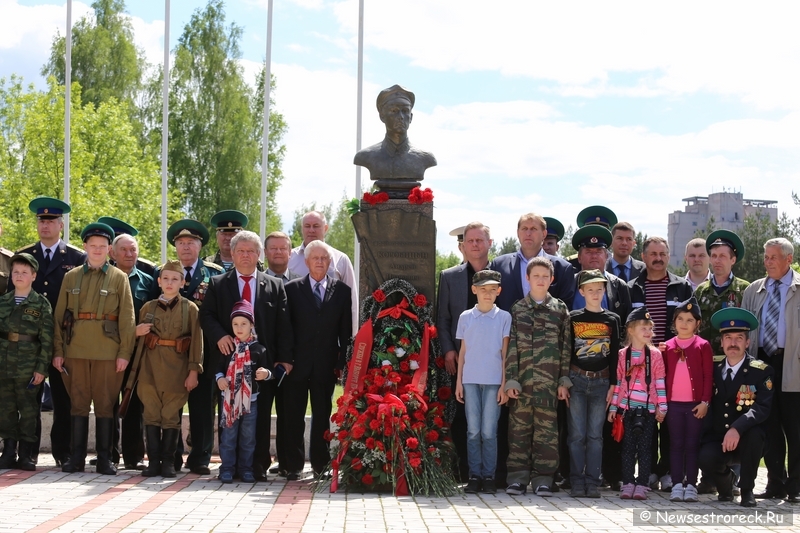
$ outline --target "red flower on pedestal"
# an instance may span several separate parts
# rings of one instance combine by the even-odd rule
[[[362,199],[371,205],[375,205],[381,203],[388,202],[389,198],[388,194],[384,192],[379,192],[374,195],[368,192],[365,192]]]
[[[413,204],[422,204],[433,201],[433,194],[431,189],[427,188],[423,190],[418,187],[414,187],[411,191],[408,197],[409,202]]]

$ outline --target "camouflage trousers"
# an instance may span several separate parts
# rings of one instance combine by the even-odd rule
[[[37,393],[40,385],[31,389],[27,388],[31,377],[25,378],[0,378],[0,438],[32,442],[36,442],[36,425],[40,406],[38,400]]]
[[[509,412],[509,454],[507,462],[507,484],[518,483],[526,485],[530,482],[533,487],[544,485],[552,485],[554,475],[558,467],[559,461],[558,449],[557,408],[553,406],[542,405],[538,402],[534,402],[529,398],[522,398],[510,401]]]

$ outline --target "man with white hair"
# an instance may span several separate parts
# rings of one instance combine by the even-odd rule
[[[305,244],[304,253],[308,274],[285,284],[291,328],[293,332],[292,371],[285,379],[283,394],[284,415],[286,419],[285,457],[280,458],[287,470],[287,480],[298,480],[301,476],[305,459],[304,439],[306,407],[310,396],[312,414],[309,449],[309,457],[315,476],[322,474],[330,459],[329,444],[324,437],[325,431],[329,430],[334,388],[344,366],[347,348],[352,331],[351,300],[351,289],[346,283],[329,275],[333,249],[319,239]]]
[[[741,306],[759,317],[759,327],[751,332],[751,348],[758,358],[774,368],[774,386],[772,406],[766,426],[767,440],[764,458],[768,471],[767,487],[764,493],[756,495],[756,498],[785,498],[790,503],[800,503],[800,400],[800,304],[800,275],[792,269],[794,248],[791,242],[784,238],[773,238],[764,243],[764,265],[768,276],[753,282],[744,292]]]
[[[242,230],[231,239],[233,266],[228,272],[212,278],[199,313],[200,322],[210,350],[211,368],[217,368],[222,355],[228,355],[235,349],[230,316],[235,303],[243,299],[253,304],[256,335],[259,343],[267,348],[269,369],[273,370],[280,364],[287,373],[292,371],[291,359],[292,327],[288,319],[286,292],[280,280],[256,269],[263,247],[259,236],[252,231]],[[269,380],[261,387],[258,399],[258,410],[256,432],[256,447],[253,464],[253,472],[256,480],[266,480],[266,473],[270,465],[270,436],[272,407],[278,380]]]
[[[305,247],[314,240],[324,241],[329,228],[324,214],[317,211],[308,211],[302,218],[302,224],[301,228],[303,240],[302,244],[292,250],[288,267],[292,272],[302,277],[309,273],[304,254]],[[351,311],[352,319],[352,331],[358,331],[359,307],[358,289],[356,285],[353,266],[348,256],[335,248],[329,246],[331,259],[327,274],[333,279],[342,281],[350,287],[352,295]]]

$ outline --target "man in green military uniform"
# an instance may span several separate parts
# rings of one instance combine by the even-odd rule
[[[6,442],[0,462],[0,469],[10,468],[14,465],[16,447],[19,442],[19,459],[16,466],[24,470],[35,470],[35,463],[32,457],[36,443],[36,424],[40,406],[38,393],[52,356],[53,336],[53,316],[48,300],[31,289],[39,266],[31,254],[12,255],[10,263],[14,290],[0,297],[0,436]]]
[[[712,324],[721,333],[721,345],[725,355],[715,357],[714,370],[714,392],[711,403],[712,427],[703,438],[698,460],[699,468],[714,474],[719,495],[718,501],[733,501],[733,487],[734,475],[729,466],[736,464],[741,464],[741,477],[739,483],[741,491],[741,507],[753,507],[757,505],[753,491],[760,460],[763,454],[766,440],[764,425],[771,409],[773,390],[773,368],[748,354],[747,349],[750,344],[749,332],[759,327],[756,316],[744,309],[729,307],[716,312],[711,319]]]
[[[36,259],[40,266],[32,286],[34,291],[47,298],[52,308],[55,309],[60,292],[63,278],[68,271],[84,263],[86,256],[82,249],[66,243],[60,238],[64,228],[63,215],[71,212],[71,205],[54,198],[40,196],[33,199],[29,204],[29,210],[35,214],[37,221],[38,242],[19,249],[16,253],[28,253]],[[60,373],[50,363],[48,369],[48,377],[53,407],[50,436],[51,452],[57,467],[70,455],[70,399]],[[34,447],[33,460],[37,462],[41,431],[41,421],[40,416],[37,420],[37,441]],[[40,390],[40,400],[44,389],[43,386]]]
[[[12,251],[5,249],[7,248],[0,247],[0,295],[6,293],[8,289],[11,267],[10,259],[14,255]],[[2,225],[0,222],[0,238],[2,235]]]
[[[114,230],[115,238],[125,234],[135,238],[139,233],[138,229],[127,223],[117,218],[106,216],[98,218],[98,222],[106,224]],[[157,265],[151,261],[143,258],[138,255],[138,242],[137,245],[137,255],[135,264],[137,269],[142,272],[155,279],[155,273],[157,269]],[[114,266],[117,266],[116,259],[112,255],[110,263]],[[155,281],[152,282],[155,286]]]
[[[612,227],[616,225],[618,221],[616,214],[610,209],[604,206],[597,205],[590,206],[582,210],[577,216],[576,221],[578,229],[582,228],[586,226],[597,225],[601,226],[610,231]],[[576,254],[567,258],[568,262],[572,265],[576,272],[580,272],[582,268]]]
[[[249,220],[245,214],[236,210],[223,210],[215,214],[211,219],[211,224],[216,230],[216,239],[218,247],[218,251],[215,255],[206,257],[205,261],[213,263],[223,268],[225,272],[229,271],[233,266],[233,261],[231,247],[231,240],[237,233],[246,228]],[[264,271],[263,263],[259,259],[257,266],[257,271]]]
[[[516,495],[525,494],[529,480],[537,496],[551,496],[553,491],[553,478],[559,464],[558,439],[556,424],[558,399],[566,400],[568,388],[572,386],[568,373],[572,350],[570,316],[565,304],[548,293],[554,270],[552,263],[546,257],[534,257],[529,261],[526,271],[531,291],[511,307],[512,323],[506,365],[505,390],[513,401],[509,401],[509,454],[507,462],[507,494]]]
[[[201,249],[209,241],[209,233],[205,226],[196,220],[182,219],[172,224],[168,229],[167,238],[176,248],[178,258],[184,271],[185,284],[179,293],[200,307],[205,297],[212,276],[224,274],[223,268],[211,262],[201,260],[199,256]],[[201,475],[210,475],[209,465],[213,449],[214,429],[214,413],[216,405],[215,384],[212,372],[200,374],[198,378],[198,386],[190,392],[188,400],[190,427],[190,435],[192,448],[185,465],[194,473]],[[203,353],[203,368],[216,368],[219,361],[210,361],[212,351],[204,338]],[[183,440],[179,438],[175,467],[179,471],[181,466],[183,450]]]
[[[744,290],[750,285],[749,281],[733,276],[732,269],[735,264],[743,260],[745,252],[745,248],[740,238],[734,232],[724,229],[712,232],[706,240],[706,249],[709,255],[712,274],[710,279],[700,284],[695,291],[695,296],[698,301],[702,317],[702,323],[698,335],[710,343],[714,354],[721,354],[721,335],[711,323],[711,317],[720,309],[732,307],[741,307]]]
[[[563,238],[565,230],[562,223],[556,219],[549,217],[544,217],[546,224],[546,235],[542,245],[542,248],[546,253],[554,256],[558,256],[559,244],[560,240]]]
[[[62,467],[63,472],[83,472],[85,465],[90,407],[93,403],[96,422],[97,473],[108,475],[117,474],[111,459],[113,408],[119,396],[124,372],[130,360],[135,340],[135,323],[133,303],[127,275],[107,262],[108,249],[114,237],[113,230],[106,224],[94,223],[86,226],[81,233],[88,260],[80,267],[72,270],[65,276],[54,317],[57,325],[55,330],[53,366],[61,373],[71,400],[72,442],[72,454]]]

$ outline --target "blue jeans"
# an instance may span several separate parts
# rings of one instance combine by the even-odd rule
[[[609,378],[590,378],[571,370],[569,376],[573,385],[570,389],[568,416],[568,444],[570,459],[570,480],[572,487],[579,489],[589,486],[599,486],[602,460],[603,436],[603,428],[606,417],[606,397],[609,390]]]
[[[240,476],[246,472],[253,473],[253,460],[256,442],[256,422],[258,410],[257,401],[252,401],[250,407],[250,413],[245,414],[235,421],[231,427],[223,427],[220,436],[220,456],[222,463],[219,473],[226,472],[234,474],[237,469]]]
[[[497,395],[500,385],[463,384],[465,408],[465,412],[467,420],[467,443],[468,461],[470,477],[475,476],[482,478],[494,478],[497,460],[497,429],[500,412],[500,406],[497,401]]]

